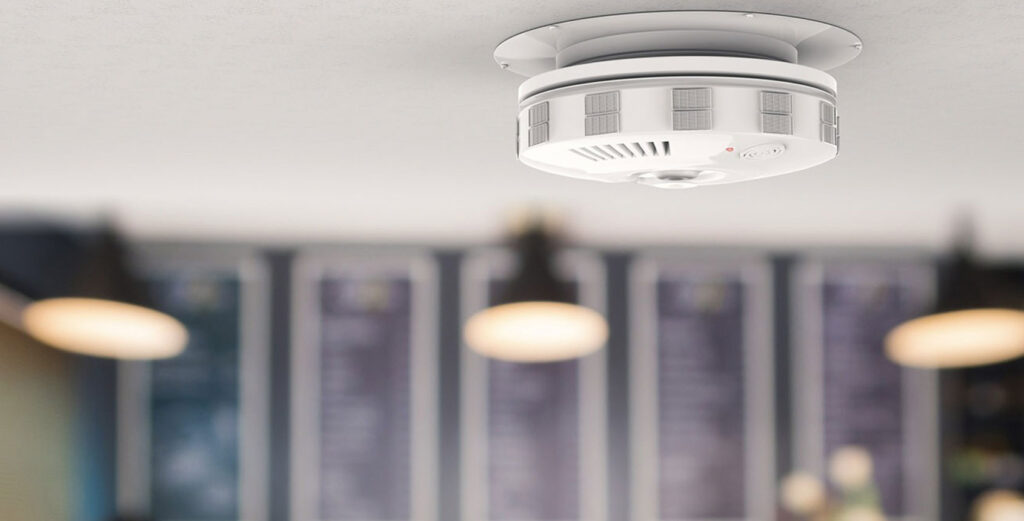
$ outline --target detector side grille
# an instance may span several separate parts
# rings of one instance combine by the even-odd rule
[[[765,133],[781,134],[792,135],[792,97],[789,93],[768,91],[762,91],[760,107],[761,109],[761,130]]]
[[[590,94],[585,97],[585,135],[589,136],[606,134],[619,132],[620,114],[620,100],[618,90],[609,92]]]
[[[679,131],[712,130],[712,94],[710,88],[681,88],[672,90],[673,120],[673,130]]]
[[[792,135],[792,125],[791,116],[787,115],[771,114],[762,114],[761,119],[761,127],[763,133],[779,134]]]
[[[549,137],[549,102],[543,102],[538,104],[531,106],[528,112],[528,119],[529,125],[528,138],[529,146],[534,146],[548,141]]]
[[[835,106],[822,100],[821,105],[821,141],[838,146],[838,118]]]

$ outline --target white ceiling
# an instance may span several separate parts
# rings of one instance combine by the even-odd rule
[[[0,8],[0,206],[83,215],[112,209],[132,234],[147,237],[194,237],[257,241],[324,240],[443,242],[491,241],[499,235],[506,212],[525,203],[548,204],[563,209],[578,240],[607,244],[704,242],[785,245],[861,243],[933,247],[943,244],[957,208],[973,210],[985,250],[1024,253],[1024,153],[1024,1],[937,2],[933,0],[770,1],[454,0],[2,0]],[[832,72],[839,79],[844,147],[837,161],[806,172],[763,181],[679,192],[577,181],[537,172],[516,163],[513,149],[515,90],[521,78],[500,70],[491,60],[491,49],[507,35],[553,21],[629,10],[734,9],[797,15],[837,24],[856,32],[866,44],[860,58]]]

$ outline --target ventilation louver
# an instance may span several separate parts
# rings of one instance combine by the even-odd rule
[[[671,147],[668,141],[660,142],[645,142],[619,143],[576,148],[569,150],[578,155],[594,161],[603,161],[621,159],[629,159],[651,157],[667,157],[671,155]]]

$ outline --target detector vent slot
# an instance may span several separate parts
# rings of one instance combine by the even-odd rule
[[[635,159],[651,157],[666,157],[671,156],[671,147],[669,141],[650,141],[644,142],[619,143],[581,147],[569,149],[572,153],[593,161],[605,161],[625,159]]]

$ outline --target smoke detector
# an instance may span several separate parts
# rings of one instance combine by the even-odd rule
[[[738,182],[800,171],[831,160],[838,154],[837,81],[825,71],[846,63],[861,53],[861,39],[845,29],[813,20],[769,14],[713,11],[675,11],[619,14],[560,22],[523,32],[500,43],[493,55],[502,68],[529,78],[518,89],[517,153],[520,160],[531,167],[560,175],[605,182],[631,182],[671,189]]]

